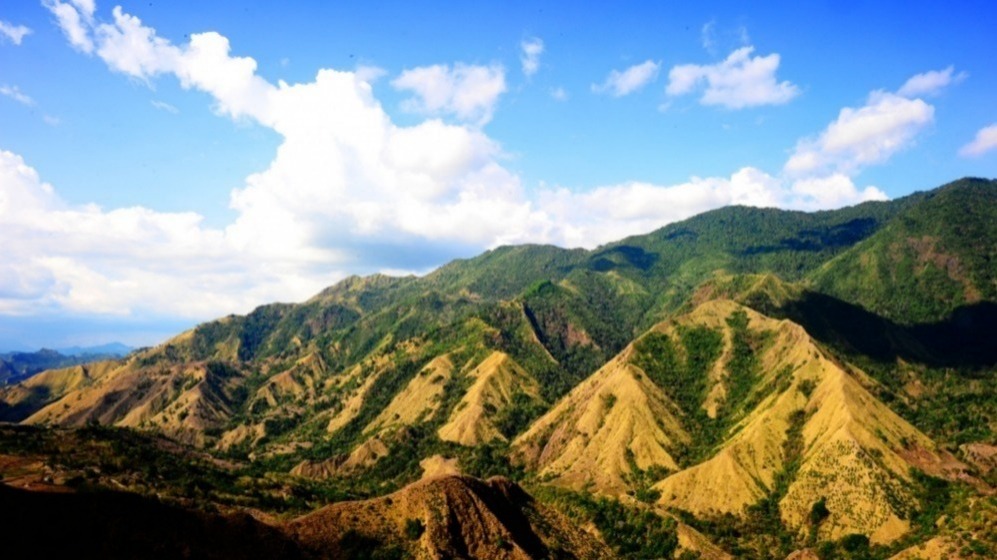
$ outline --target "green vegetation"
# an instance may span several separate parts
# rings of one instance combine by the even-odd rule
[[[760,365],[758,357],[770,337],[768,333],[751,331],[748,327],[748,315],[742,310],[738,310],[725,320],[732,333],[732,352],[727,364],[727,396],[714,419],[709,417],[703,407],[708,387],[709,373],[720,356],[723,346],[723,338],[721,332],[702,326],[675,326],[682,345],[676,345],[668,335],[660,332],[651,332],[635,343],[632,362],[643,370],[685,413],[684,424],[693,436],[691,445],[673,451],[673,455],[682,467],[696,464],[709,456],[741,415],[764,395],[756,387]]]
[[[423,523],[420,519],[406,519],[404,532],[406,537],[410,540],[418,540],[425,531],[425,527]]]
[[[542,502],[553,507],[578,523],[593,523],[618,558],[629,559],[670,558],[678,545],[675,521],[661,517],[646,509],[625,505],[615,500],[543,486],[531,490],[534,496]]]
[[[498,412],[494,419],[495,425],[503,436],[510,440],[546,411],[547,406],[534,398],[520,391],[513,394],[510,406]]]
[[[964,179],[922,195],[921,203],[913,206],[875,235],[860,243],[814,274],[814,286],[820,291],[860,305],[866,309],[902,324],[924,323],[942,320],[958,307],[978,301],[994,301],[997,297],[993,262],[997,262],[997,189],[993,180]]]
[[[396,544],[387,544],[377,539],[366,536],[354,530],[348,530],[343,535],[338,544],[343,560],[402,560],[408,557],[403,548]]]

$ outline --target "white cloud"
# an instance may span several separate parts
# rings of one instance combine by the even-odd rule
[[[979,130],[976,135],[973,141],[965,145],[959,150],[959,154],[964,157],[972,157],[979,156],[989,151],[997,149],[997,122]]]
[[[877,187],[869,186],[860,191],[849,177],[839,172],[825,176],[807,178],[798,180],[791,185],[791,189],[796,198],[790,206],[805,210],[813,210],[827,208],[835,208],[855,203],[873,200],[885,200],[889,197]]]
[[[714,54],[717,48],[716,33],[715,34],[716,20],[711,20],[703,25],[701,29],[701,42],[704,49],[709,53]]]
[[[641,182],[633,182],[596,188],[587,192],[575,192],[565,188],[551,189],[540,193],[539,204],[563,230],[560,235],[567,245],[591,247],[631,235],[648,232],[665,224],[687,218],[704,211],[730,204],[740,204],[760,206],[776,206],[781,200],[778,180],[754,168],[743,168],[728,178],[694,178],[685,183],[667,186]]]
[[[700,89],[703,83],[707,84],[699,102],[704,105],[717,105],[730,109],[737,109],[765,105],[777,105],[787,103],[799,94],[799,88],[788,81],[777,82],[776,75],[780,62],[780,54],[752,57],[753,47],[747,46],[734,51],[722,62],[711,65],[686,64],[674,66],[670,71],[666,93],[671,96],[685,95]]]
[[[491,120],[500,95],[506,91],[505,70],[499,65],[486,66],[468,65],[459,63],[451,67],[447,65],[435,65],[408,69],[391,82],[392,86],[400,90],[413,92],[416,96],[406,101],[403,108],[413,112],[431,115],[450,114],[465,122],[472,122],[482,125]]]
[[[901,96],[910,98],[927,95],[937,95],[948,85],[961,82],[969,75],[965,72],[960,72],[954,75],[954,67],[950,66],[942,70],[934,71],[930,71],[916,75],[907,80],[903,86],[898,90],[897,94]]]
[[[31,29],[23,25],[15,25],[6,21],[0,20],[0,39],[8,40],[15,45],[20,45],[25,37],[33,32]]]
[[[95,29],[97,54],[115,70],[144,80],[165,72],[170,72],[178,67],[181,51],[164,39],[157,37],[154,30],[143,26],[139,18],[124,13],[119,5],[113,9],[113,23],[99,23]]]
[[[566,90],[562,87],[558,86],[559,87],[551,88],[549,92],[551,97],[556,101],[562,102],[567,100],[569,96]]]
[[[669,223],[688,218],[705,211],[729,205],[788,208],[809,210],[835,208],[868,200],[884,200],[887,196],[874,186],[859,190],[848,177],[837,175],[823,178],[792,182],[752,167],[744,167],[728,177],[693,177],[690,181],[675,185],[659,185],[643,182],[634,182],[602,187],[580,193],[564,188],[549,189],[541,192],[537,199],[538,205],[560,229],[554,239],[569,246],[592,247],[632,235],[646,233]]]
[[[656,79],[661,64],[648,60],[642,63],[632,66],[622,71],[612,70],[602,84],[592,84],[592,91],[598,93],[606,93],[614,97],[621,97],[634,92]]]
[[[51,126],[57,126],[62,123],[60,119],[54,116],[46,114],[42,118],[43,122]]]
[[[531,192],[504,166],[501,147],[476,126],[489,118],[505,85],[501,68],[457,65],[406,70],[394,86],[416,92],[421,110],[434,114],[451,114],[472,124],[458,125],[431,118],[410,127],[394,123],[374,95],[370,73],[323,69],[309,83],[271,83],[257,74],[253,58],[232,56],[228,39],[214,32],[194,34],[186,45],[174,45],[117,8],[110,22],[99,21],[95,13],[66,4],[86,24],[84,39],[67,36],[74,46],[85,40],[112,71],[149,82],[162,75],[175,76],[183,87],[209,93],[219,115],[234,119],[250,119],[276,132],[282,140],[271,163],[230,194],[236,218],[224,228],[207,228],[197,213],[160,213],[146,208],[104,209],[68,206],[17,154],[0,153],[0,238],[19,241],[0,245],[0,313],[33,313],[45,308],[107,314],[164,314],[203,318],[248,310],[252,305],[275,300],[301,300],[341,277],[344,270],[359,272],[388,269],[424,270],[456,256],[507,243],[540,242],[589,247],[629,234],[640,233],[724,204],[806,207],[846,204],[877,193],[848,189],[848,183],[792,183],[750,167],[725,178],[695,178],[678,186],[631,182],[578,193],[562,187]]]
[[[169,103],[158,100],[151,100],[150,102],[153,107],[160,110],[174,114],[179,114],[179,109]]]
[[[201,217],[192,213],[161,214],[142,208],[125,208],[106,212],[94,206],[70,207],[58,197],[52,186],[41,181],[36,171],[12,152],[0,151],[0,234],[6,239],[17,239],[19,243],[6,243],[0,250],[0,278],[4,287],[0,292],[0,314],[36,313],[47,308],[117,315],[139,310],[165,311],[175,304],[175,315],[203,317],[205,313],[237,308],[247,309],[248,300],[239,290],[268,291],[275,297],[280,279],[262,269],[253,272],[264,275],[262,284],[251,286],[239,279],[249,261],[241,263],[240,270],[231,266],[235,260],[225,246],[223,232],[201,228]],[[189,296],[203,291],[205,300]]]
[[[25,94],[16,86],[11,86],[7,84],[0,86],[0,94],[10,98],[26,106],[31,106],[35,105],[35,101],[29,96]]]
[[[89,54],[93,52],[93,42],[90,36],[93,10],[84,5],[82,13],[73,3],[61,2],[57,0],[43,0],[43,5],[51,11],[55,16],[60,27],[72,46],[79,51]]]
[[[540,56],[544,51],[544,42],[539,38],[532,38],[523,40],[520,45],[521,51],[520,60],[523,74],[529,77],[533,75],[539,70],[540,60]]]
[[[909,99],[892,93],[877,91],[870,95],[865,105],[858,108],[843,108],[837,118],[818,137],[801,140],[785,166],[785,170],[792,175],[808,175],[829,170],[851,174],[866,166],[884,162],[896,153],[910,146],[918,133],[933,122],[935,108],[919,99]]]
[[[839,112],[838,117],[816,136],[800,140],[784,166],[785,180],[792,181],[791,190],[802,198],[796,206],[803,209],[834,207],[861,201],[886,199],[886,195],[878,188],[870,186],[860,190],[851,179],[866,167],[886,162],[894,155],[912,146],[920,133],[934,122],[934,107],[921,99],[914,99],[904,95],[876,90],[870,93],[865,104],[858,108],[846,107]],[[951,80],[951,68],[943,72],[919,74],[908,80],[902,89],[907,92],[936,93]]]
[[[70,0],[70,3],[74,5],[82,14],[87,20],[92,19],[96,9],[96,5],[94,0]]]

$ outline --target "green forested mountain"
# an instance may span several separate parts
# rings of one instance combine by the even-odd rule
[[[963,179],[923,195],[923,200],[898,216],[873,236],[857,244],[841,255],[822,266],[813,276],[813,286],[819,291],[859,305],[874,313],[903,324],[927,323],[943,320],[956,309],[997,300],[997,244],[997,192],[994,181]]]
[[[963,179],[929,192],[837,210],[811,213],[741,207],[724,208],[589,251],[545,246],[500,247],[471,259],[454,261],[423,277],[349,277],[300,304],[274,304],[207,323],[126,359],[45,372],[0,392],[0,419],[42,426],[111,426],[166,438],[211,457],[262,489],[285,483],[287,492],[245,505],[261,511],[308,511],[329,501],[383,496],[418,480],[420,473],[510,477],[540,498],[540,510],[516,496],[514,503],[549,520],[561,515],[593,528],[601,543],[564,544],[568,549],[633,558],[678,554],[780,558],[803,547],[822,558],[880,558],[927,541],[966,548],[966,558],[997,550],[997,534],[973,528],[997,510],[991,496],[997,452],[997,266],[997,180]],[[397,518],[398,531],[382,526],[369,533],[336,534],[336,551],[364,542],[418,557],[435,520]],[[489,535],[543,534],[543,545],[520,542],[514,546],[555,557],[556,539],[536,526],[531,531]],[[203,506],[220,501],[194,483],[179,494]],[[377,500],[356,505],[384,516],[403,515],[395,504]],[[154,490],[144,473],[127,486]],[[427,498],[435,485],[420,485],[419,501]],[[476,483],[441,485],[454,491]]]

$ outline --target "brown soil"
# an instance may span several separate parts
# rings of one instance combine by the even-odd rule
[[[451,475],[422,480],[388,496],[364,501],[337,503],[289,522],[284,529],[311,553],[331,558],[340,557],[359,542],[399,547],[418,558],[433,559],[456,558],[498,559],[528,559],[548,556],[555,551],[571,554],[578,558],[611,558],[609,550],[592,536],[571,524],[558,514],[537,503],[517,485],[503,478],[494,478],[484,481],[460,475]]]

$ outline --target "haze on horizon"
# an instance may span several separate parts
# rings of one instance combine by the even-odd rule
[[[506,243],[539,243],[591,247],[730,204],[816,210],[905,195],[965,176],[997,177],[997,71],[989,60],[996,46],[997,11],[982,1],[943,6],[932,3],[776,3],[748,8],[719,3],[691,6],[644,4],[579,12],[566,4],[410,4],[294,9],[225,3],[103,4],[88,0],[47,0],[0,8],[0,298],[0,347],[92,345],[115,340],[134,345],[152,344],[198,322],[275,301],[300,301],[351,273],[425,273],[440,264]]]

